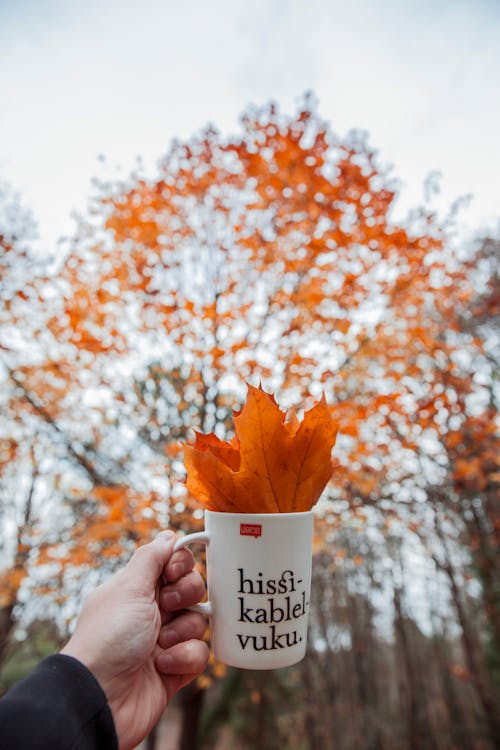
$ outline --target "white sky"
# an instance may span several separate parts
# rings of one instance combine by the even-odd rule
[[[129,172],[138,154],[151,166],[164,154],[172,137],[187,138],[210,121],[225,133],[237,131],[238,117],[249,103],[262,104],[272,98],[291,113],[303,92],[312,88],[319,99],[319,111],[342,137],[351,127],[366,130],[383,163],[394,164],[393,174],[402,180],[399,214],[420,201],[424,177],[433,169],[443,172],[441,206],[449,205],[456,197],[472,192],[476,198],[462,216],[469,228],[497,227],[500,216],[500,0],[221,0],[0,0],[0,176],[21,192],[39,222],[41,246],[51,250],[57,238],[72,231],[71,211],[84,211],[93,176],[103,174],[98,155]]]

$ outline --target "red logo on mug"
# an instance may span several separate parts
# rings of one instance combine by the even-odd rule
[[[246,524],[242,523],[240,526],[240,535],[247,536],[251,536],[256,538],[262,536],[262,526],[259,524]]]

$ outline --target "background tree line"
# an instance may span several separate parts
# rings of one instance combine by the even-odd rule
[[[341,142],[307,97],[301,110],[290,117],[271,105],[243,113],[240,135],[229,138],[210,128],[184,143],[174,142],[153,176],[135,172],[125,180],[97,181],[88,214],[80,219],[73,238],[51,258],[30,251],[30,218],[3,187],[0,233],[0,478],[1,504],[0,655],[4,687],[19,676],[28,643],[36,644],[34,659],[66,633],[86,591],[166,523],[184,533],[200,526],[203,516],[183,484],[182,446],[193,428],[230,437],[232,410],[243,400],[245,379],[274,393],[282,407],[306,408],[324,392],[341,427],[333,479],[317,509],[313,597],[308,657],[297,667],[268,675],[229,671],[217,664],[180,698],[181,748],[233,747],[489,749],[500,745],[498,698],[500,626],[498,559],[500,461],[498,429],[499,240],[483,237],[465,248],[453,240],[452,227],[423,206],[399,224],[390,217],[397,189],[363,136],[355,132]],[[57,622],[58,632],[35,624]]]

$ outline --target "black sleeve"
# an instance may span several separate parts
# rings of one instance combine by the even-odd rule
[[[104,693],[98,682],[89,670],[75,658],[64,655],[54,655],[43,660],[28,676],[9,691],[0,701],[0,750],[118,750],[118,743],[112,715]]]

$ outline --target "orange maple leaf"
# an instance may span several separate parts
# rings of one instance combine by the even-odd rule
[[[274,512],[297,512],[310,510],[321,494],[332,474],[331,451],[335,443],[338,427],[324,398],[305,414],[301,423],[295,418],[285,422],[286,413],[281,411],[274,398],[259,388],[249,385],[246,403],[240,412],[234,412],[235,436],[230,443],[219,439],[216,435],[197,433],[194,446],[186,445],[184,451],[188,490],[210,510],[229,512],[267,513]]]

